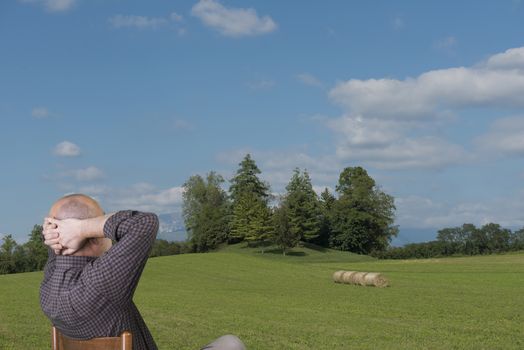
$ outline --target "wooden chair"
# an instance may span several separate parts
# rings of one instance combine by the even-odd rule
[[[132,334],[125,330],[120,337],[105,337],[95,338],[88,340],[81,340],[70,338],[60,333],[59,330],[54,327],[52,329],[52,350],[132,350]]]

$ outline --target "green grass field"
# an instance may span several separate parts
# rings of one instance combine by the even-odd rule
[[[233,246],[216,253],[183,255],[150,259],[135,295],[135,301],[158,344],[160,349],[197,349],[214,338],[227,333],[237,334],[251,349],[524,349],[524,253],[475,257],[396,261],[384,261],[337,251],[300,248],[285,257],[270,251],[262,255],[253,249]],[[0,349],[50,349],[50,324],[40,310],[38,302],[38,288],[42,276],[41,272],[0,276]],[[332,272],[340,269],[383,272],[391,281],[391,287],[383,289],[336,284],[331,281]]]

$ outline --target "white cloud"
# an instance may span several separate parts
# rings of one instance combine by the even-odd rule
[[[524,71],[511,69],[515,67],[524,67],[524,61],[523,48],[505,51],[505,53],[492,56],[487,62],[473,67],[461,67],[435,70],[424,73],[415,78],[408,78],[401,80],[384,78],[363,80],[353,79],[339,83],[329,92],[330,98],[336,103],[346,108],[352,113],[376,118],[413,119],[426,119],[436,117],[447,111],[469,107],[524,107],[524,100],[522,96],[524,92]]]
[[[345,112],[340,118],[328,120],[325,124],[333,130],[337,138],[337,154],[341,159],[357,161],[384,169],[423,168],[438,168],[471,160],[472,155],[461,146],[447,141],[432,134],[419,136],[423,125],[434,125],[448,120],[462,110],[468,108],[498,108],[507,109],[524,107],[524,48],[516,48],[490,57],[485,61],[470,67],[459,67],[429,71],[415,77],[402,80],[385,78],[364,80],[352,79],[338,83],[329,93],[329,97],[337,104],[343,107]],[[523,130],[514,119],[509,126],[500,122],[495,124],[487,135],[480,139],[479,143],[506,153],[517,153],[522,154],[524,146],[520,136]],[[411,135],[414,130],[418,131],[417,136]]]
[[[524,117],[510,117],[506,118],[502,118],[497,120],[491,125],[489,130],[486,134],[482,135],[475,140],[480,149],[489,152],[500,153],[510,155],[524,156]]]
[[[172,21],[179,22],[183,21],[183,16],[175,12],[172,12],[169,17]]]
[[[273,190],[279,192],[283,192],[285,187],[291,178],[294,169],[297,167],[308,170],[313,183],[322,188],[335,184],[338,180],[338,176],[343,167],[338,158],[329,155],[314,157],[302,151],[287,151],[283,152],[269,151],[255,151],[244,149],[239,149],[234,151],[218,153],[216,157],[217,161],[227,165],[235,167],[244,157],[248,152],[253,157],[262,173],[261,178],[271,184]],[[231,179],[234,175],[234,171],[228,174],[224,174],[226,179]]]
[[[404,135],[417,125],[413,122],[371,118],[366,119],[361,116],[345,115],[339,118],[327,120],[326,124],[331,128],[337,137],[336,154],[341,160],[367,164],[380,169],[431,168],[439,168],[452,164],[456,164],[467,160],[471,157],[461,146],[452,144],[442,139],[432,136],[409,137]]]
[[[297,75],[297,79],[304,84],[310,86],[319,87],[323,87],[323,83],[318,79],[314,76],[308,73],[301,73]]]
[[[486,67],[493,69],[517,69],[521,70],[524,69],[524,47],[507,49],[504,53],[500,53],[492,56],[488,59],[486,63]]]
[[[453,36],[449,36],[444,38],[443,38],[436,41],[433,46],[437,49],[442,50],[446,50],[448,51],[453,49],[457,46],[458,42],[458,40]]]
[[[470,157],[461,146],[449,143],[446,141],[435,137],[427,136],[428,137],[410,138],[406,138],[392,142],[382,147],[356,147],[348,144],[340,143],[337,148],[337,154],[340,158],[351,161],[368,164],[379,169],[398,169],[398,170],[410,168],[441,168],[448,165],[462,163]]]
[[[19,2],[26,3],[34,3],[41,4],[45,7],[47,11],[52,12],[65,12],[71,9],[78,1],[79,0],[19,0]]]
[[[109,18],[109,21],[113,27],[118,28],[124,28],[128,27],[142,29],[155,29],[167,24],[168,20],[164,18],[151,17],[132,15],[123,15],[119,14]]]
[[[511,197],[497,198],[493,198],[488,201],[480,202],[465,202],[449,203],[437,202],[431,199],[418,196],[399,197],[394,200],[397,208],[397,218],[396,223],[405,228],[439,228],[459,226],[465,223],[472,223],[478,226],[493,222],[498,223],[505,227],[520,227],[524,226],[524,197],[521,193]]]
[[[54,154],[58,156],[67,157],[75,157],[80,155],[80,148],[75,144],[71,142],[67,141],[64,141],[55,146],[54,150]]]
[[[66,189],[68,193],[83,193],[96,199],[102,206],[106,212],[112,212],[120,210],[130,209],[153,212],[158,214],[175,213],[180,213],[182,210],[184,186],[176,186],[164,188],[160,188],[147,182],[139,182],[129,186],[117,187],[111,187],[99,184],[93,185],[84,185],[80,184],[76,186],[68,185]]]
[[[404,131],[410,124],[406,122],[400,122],[392,120],[387,120],[372,118],[365,118],[359,115],[354,116],[347,114],[339,118],[326,120],[326,125],[342,138],[339,141],[348,146],[364,146],[375,147],[384,146],[393,142],[402,137]]]
[[[97,197],[101,195],[107,194],[110,190],[110,188],[104,185],[100,185],[96,184],[98,185],[91,185],[83,186],[78,188],[77,193],[82,193],[87,194],[93,197]]]
[[[49,179],[47,180],[57,181],[57,185],[61,190],[65,190],[71,193],[76,193],[74,182],[89,182],[99,180],[104,178],[104,172],[98,168],[94,166],[89,166],[85,168],[63,170],[53,175],[44,175],[44,178]],[[101,194],[105,191],[106,187],[101,185],[82,185],[82,189],[89,189],[91,193]],[[76,185],[80,186],[79,184]]]
[[[262,90],[269,89],[276,85],[276,81],[269,79],[257,79],[247,83],[247,85],[250,89],[257,90]]]
[[[256,11],[251,8],[246,9],[242,8],[227,8],[218,1],[214,0],[201,0],[192,7],[192,14],[200,19],[204,24],[217,30],[223,35],[231,37],[237,37],[259,35],[268,33],[277,29],[277,25],[270,16],[259,17]]]
[[[176,186],[163,189],[160,189],[153,185],[146,182],[140,182],[127,187],[111,188],[103,186],[89,186],[79,187],[78,191],[97,198],[107,211],[113,211],[127,209],[132,209],[160,213],[167,213],[180,212],[183,200],[184,187],[180,186]]]
[[[41,119],[46,118],[51,115],[46,107],[35,107],[32,109],[32,113],[31,113],[34,118]]]
[[[192,130],[194,129],[194,125],[188,121],[184,119],[175,119],[173,123],[174,128],[178,130],[182,130],[187,131]]]
[[[53,12],[67,11],[68,10],[76,3],[76,0],[49,0],[45,1],[47,9]]]
[[[91,181],[100,179],[104,177],[104,173],[98,168],[94,166],[88,166],[90,167],[79,169],[71,170],[64,173],[63,176],[68,177],[72,177],[78,181]]]

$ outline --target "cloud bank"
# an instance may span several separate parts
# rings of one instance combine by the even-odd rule
[[[450,165],[467,162],[473,158],[472,154],[461,146],[431,133],[423,135],[430,127],[446,121],[451,117],[468,108],[499,109],[522,109],[524,105],[524,47],[508,50],[490,57],[485,61],[470,67],[458,67],[428,71],[414,78],[407,78],[402,80],[385,78],[364,80],[352,79],[337,83],[329,92],[328,97],[345,111],[343,116],[328,121],[326,125],[333,130],[337,139],[336,154],[343,160],[362,162],[383,169],[428,168],[441,168]],[[518,137],[521,127],[517,120],[496,123],[489,134],[480,140],[484,143],[507,153],[518,153],[522,151],[523,146]],[[503,140],[503,145],[498,144],[505,132],[511,134]]]

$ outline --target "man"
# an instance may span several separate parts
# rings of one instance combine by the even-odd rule
[[[96,337],[115,337],[127,330],[133,334],[133,349],[158,349],[150,332],[132,300],[133,296],[158,230],[158,217],[154,214],[128,210],[106,215],[95,200],[85,195],[75,194],[63,197],[53,204],[49,213],[49,217],[45,219],[43,232],[45,244],[49,246],[49,256],[40,290],[40,302],[43,311],[59,331],[68,337],[80,339],[88,339]],[[244,346],[238,338],[227,334],[202,349],[227,349],[244,350]]]

